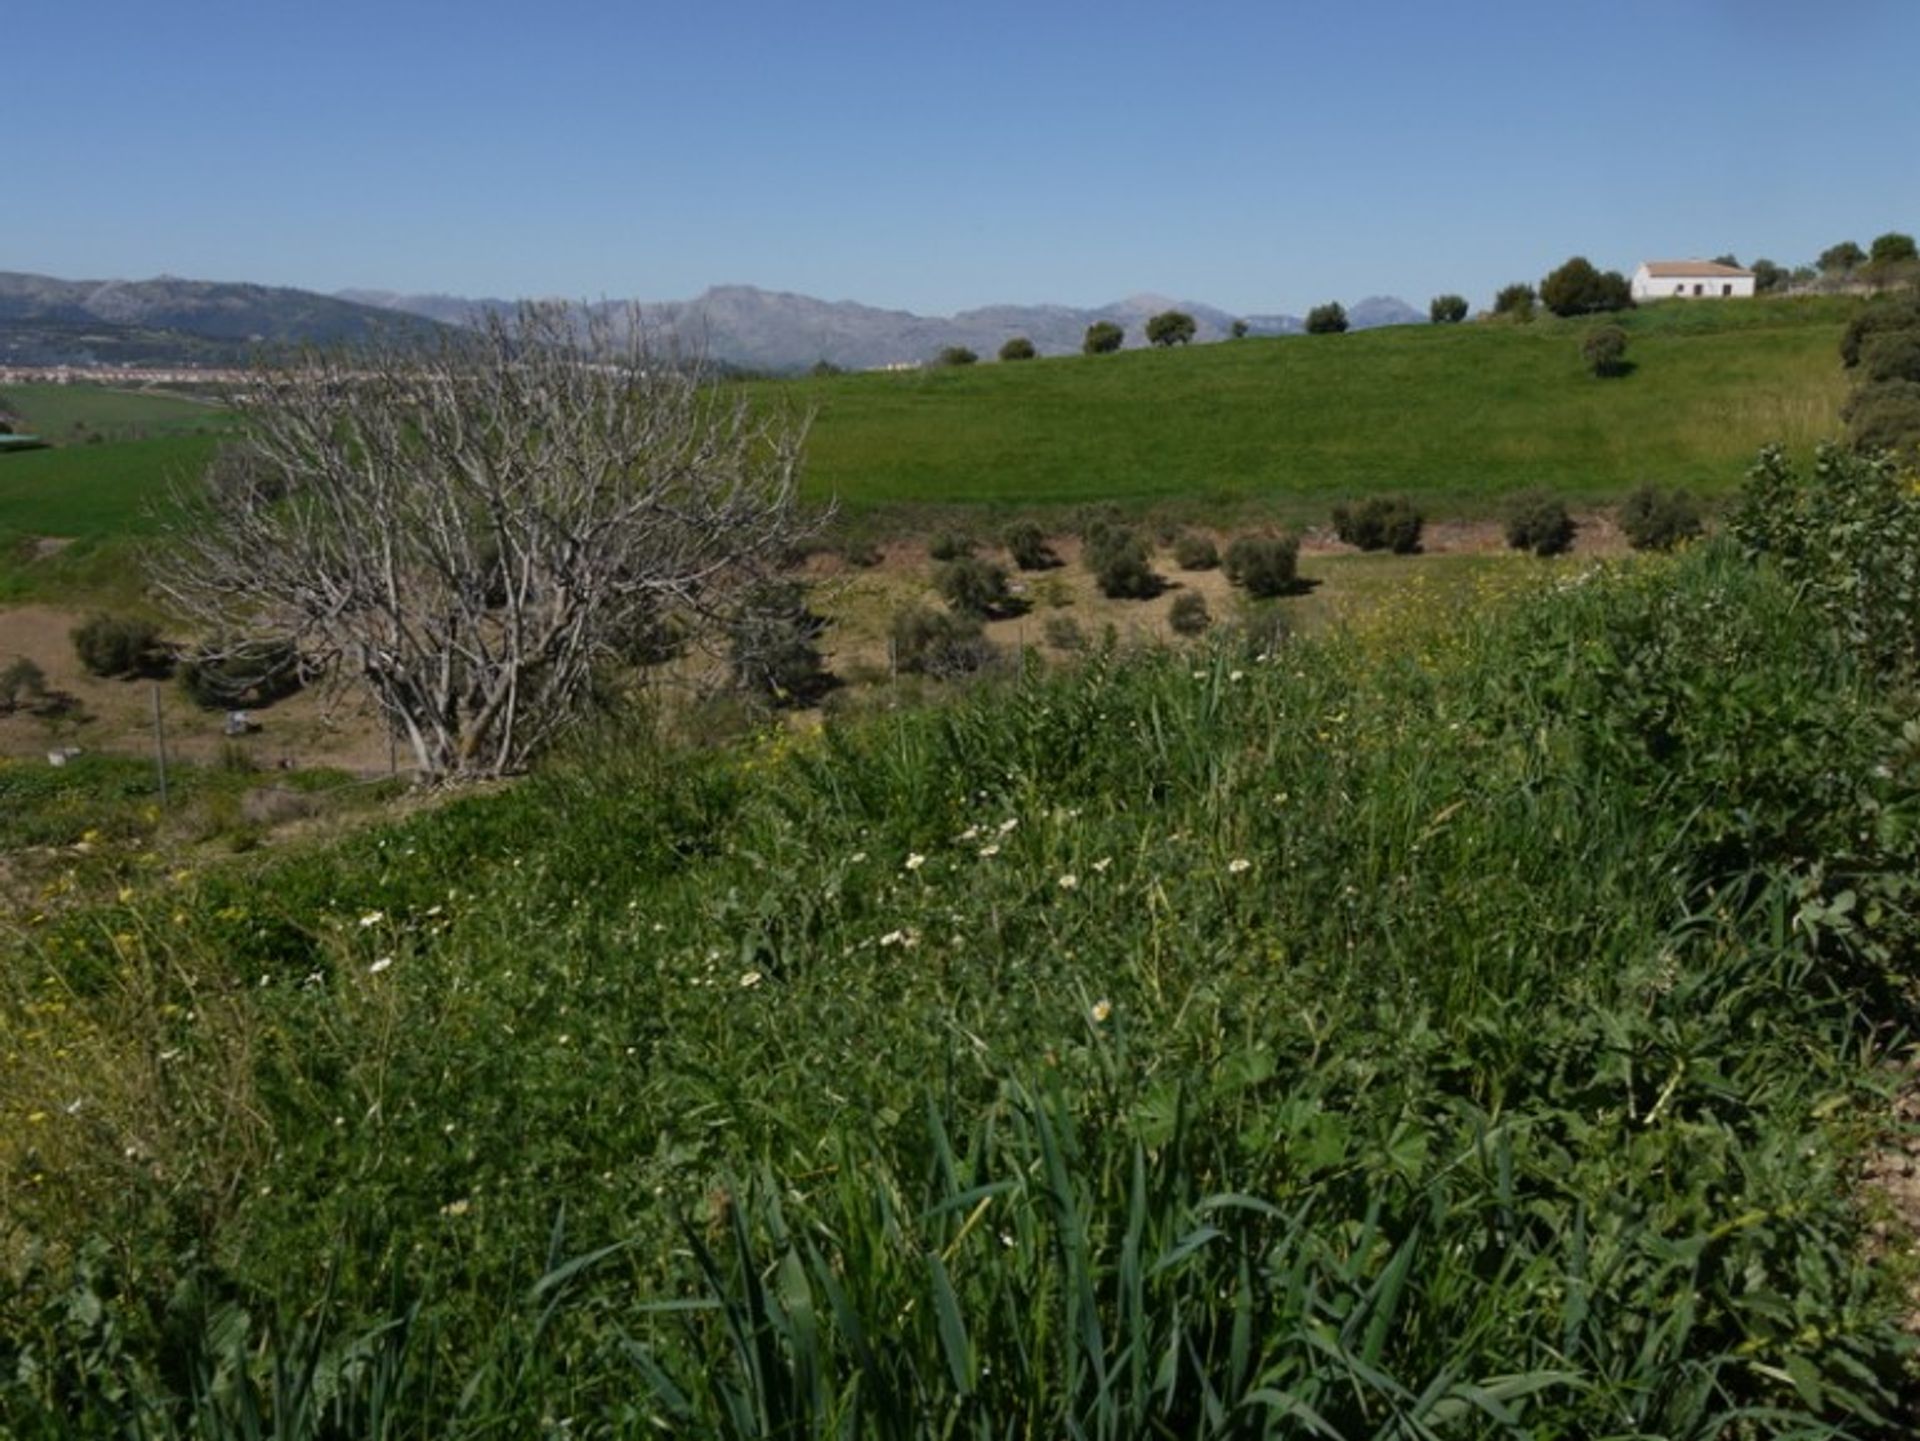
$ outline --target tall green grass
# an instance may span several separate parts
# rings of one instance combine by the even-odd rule
[[[285,861],[179,879],[163,893],[29,927],[10,960],[0,1174],[13,1279],[0,1326],[0,1420],[18,1434],[206,1435],[1233,1436],[1900,1436],[1912,1397],[1898,1279],[1866,1259],[1855,1179],[1895,1079],[1885,1064],[1914,960],[1920,745],[1899,681],[1778,574],[1719,544],[1672,559],[1542,578],[1475,618],[1402,616],[1267,656],[1112,658],[924,710],[694,758],[618,735],[523,785]]]

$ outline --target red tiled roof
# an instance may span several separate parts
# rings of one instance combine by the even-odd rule
[[[1683,261],[1647,261],[1643,263],[1651,278],[1726,278],[1749,277],[1754,273],[1742,267],[1726,265],[1710,261],[1687,260]]]

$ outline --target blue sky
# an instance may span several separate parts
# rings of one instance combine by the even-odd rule
[[[1643,258],[1734,253],[1799,263],[1837,240],[1920,229],[1920,3],[1858,0],[1831,9],[1767,0],[1568,5],[1397,0],[1242,3],[758,3],[432,3],[7,0],[6,81],[0,88],[0,267],[87,278],[183,275],[332,289],[357,286],[479,295],[682,298],[718,283],[743,283],[935,313],[1000,301],[1091,305],[1142,290],[1205,301],[1242,313],[1299,312],[1324,299],[1458,290],[1482,306],[1501,283],[1538,277],[1572,252],[1626,271]]]

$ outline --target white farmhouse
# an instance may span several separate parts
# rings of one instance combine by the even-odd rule
[[[1638,302],[1667,298],[1725,298],[1750,297],[1755,294],[1755,276],[1751,270],[1710,261],[1686,260],[1682,261],[1644,261],[1631,278],[1631,295]]]

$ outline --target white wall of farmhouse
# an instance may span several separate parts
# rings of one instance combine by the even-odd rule
[[[1750,297],[1755,294],[1755,277],[1750,274],[1739,275],[1675,274],[1656,275],[1644,262],[1635,272],[1630,283],[1631,293],[1636,302],[1670,298],[1731,298]]]

